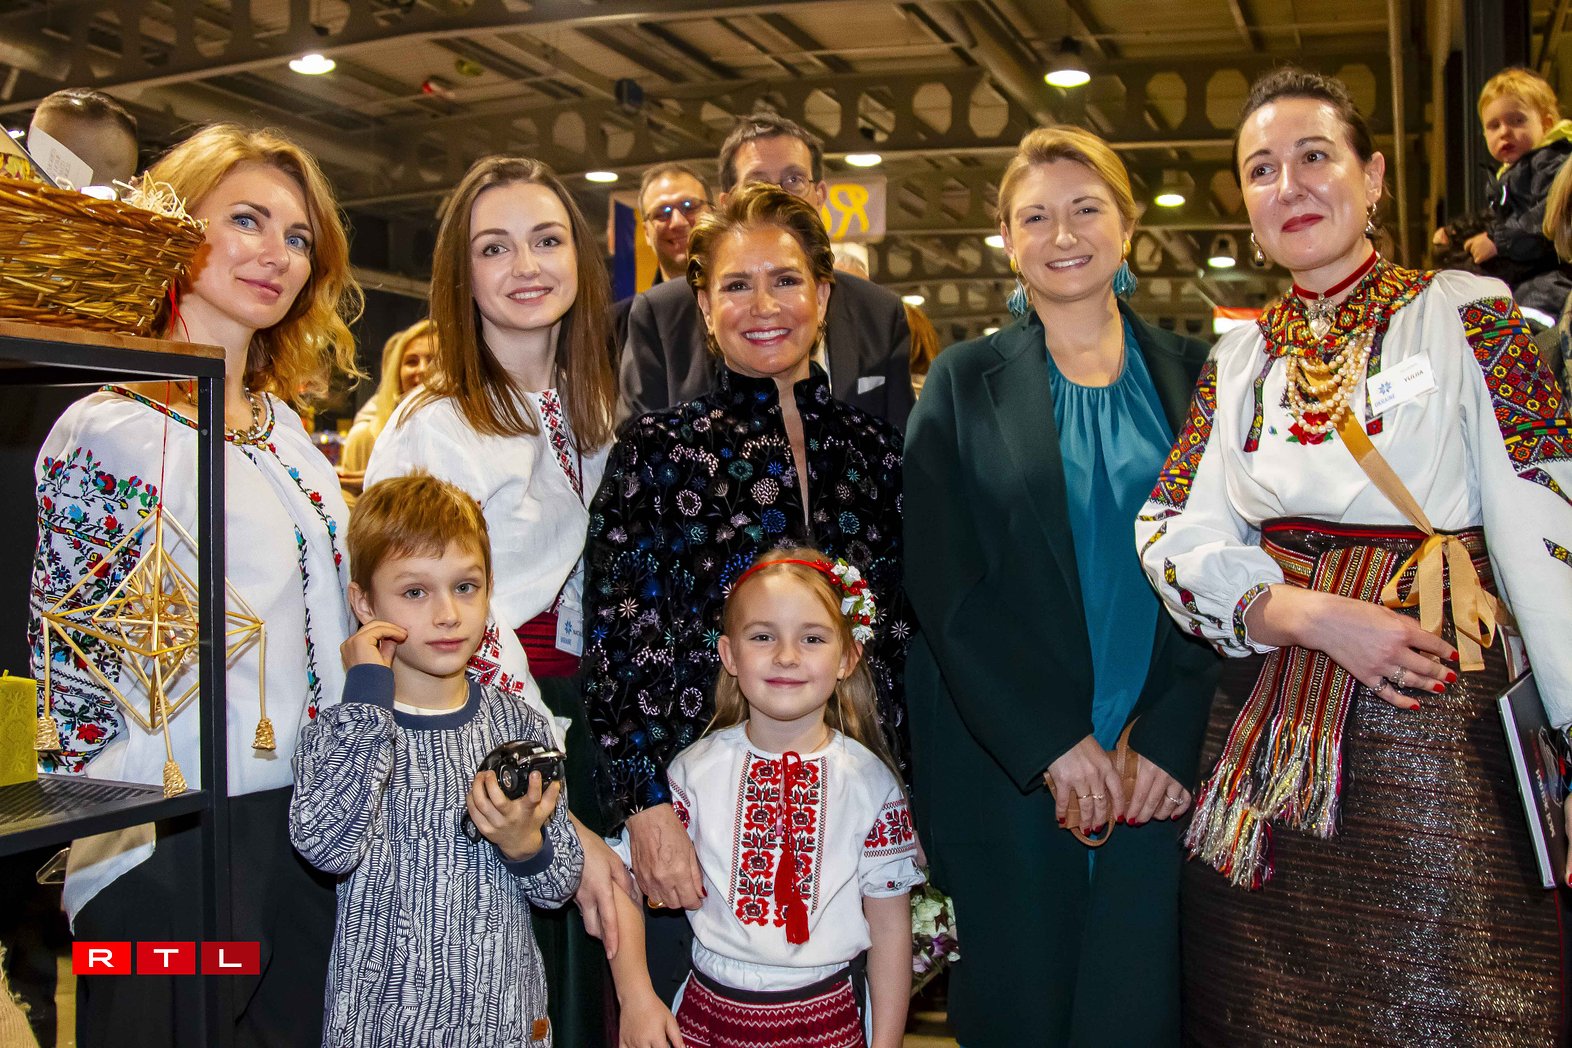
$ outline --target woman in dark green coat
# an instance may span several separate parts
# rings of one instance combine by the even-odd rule
[[[1000,227],[1023,286],[1025,314],[995,334],[951,348],[937,358],[910,423],[905,450],[906,583],[921,628],[908,657],[908,692],[915,772],[913,805],[938,885],[954,896],[962,956],[952,975],[949,1018],[963,1048],[1077,1045],[1176,1045],[1179,1039],[1178,820],[1188,810],[1218,663],[1210,649],[1179,632],[1146,583],[1132,540],[1136,515],[1159,477],[1207,355],[1206,344],[1147,326],[1114,295],[1133,283],[1125,265],[1136,213],[1127,174],[1107,144],[1083,130],[1059,127],[1030,132],[1000,183]],[[1140,756],[1134,788],[1126,791],[1108,754],[1131,721],[1130,747]],[[1069,796],[1079,797],[1082,829],[1112,834],[1105,847],[1091,851],[1063,827]]]

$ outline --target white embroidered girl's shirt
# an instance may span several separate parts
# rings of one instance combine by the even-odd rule
[[[695,934],[694,967],[731,988],[778,991],[807,985],[836,972],[871,945],[861,899],[902,894],[924,881],[916,863],[916,840],[906,799],[894,774],[865,746],[836,732],[823,750],[799,755],[802,763],[791,770],[791,797],[786,796],[786,763],[781,755],[753,747],[742,723],[709,735],[678,755],[669,770],[674,807],[695,845],[707,894],[701,909],[688,912]],[[797,892],[806,910],[808,940],[799,945],[788,942],[787,921],[775,883],[789,831],[797,869]]]

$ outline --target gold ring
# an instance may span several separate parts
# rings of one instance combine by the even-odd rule
[[[659,910],[664,908],[664,903],[650,898],[647,902],[647,907],[652,910]]]

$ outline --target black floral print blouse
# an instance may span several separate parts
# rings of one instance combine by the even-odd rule
[[[722,369],[715,391],[680,407],[644,415],[627,424],[610,456],[603,482],[590,508],[586,590],[585,698],[590,729],[603,751],[601,792],[614,826],[642,809],[670,801],[666,769],[676,754],[699,738],[712,714],[722,607],[732,583],[760,553],[779,545],[812,545],[861,569],[873,591],[880,616],[863,654],[875,682],[887,742],[904,767],[906,729],[902,681],[911,620],[901,588],[901,436],[892,426],[831,397],[827,377],[817,368],[793,389],[804,428],[811,524],[806,519],[775,383]]]

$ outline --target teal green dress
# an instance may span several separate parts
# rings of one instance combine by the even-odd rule
[[[1175,439],[1128,322],[1124,323],[1125,361],[1118,379],[1105,387],[1082,386],[1065,377],[1046,353],[1068,500],[1068,511],[1095,675],[1091,718],[1096,739],[1106,749],[1113,749],[1145,685],[1159,608],[1132,543],[1133,524]]]

